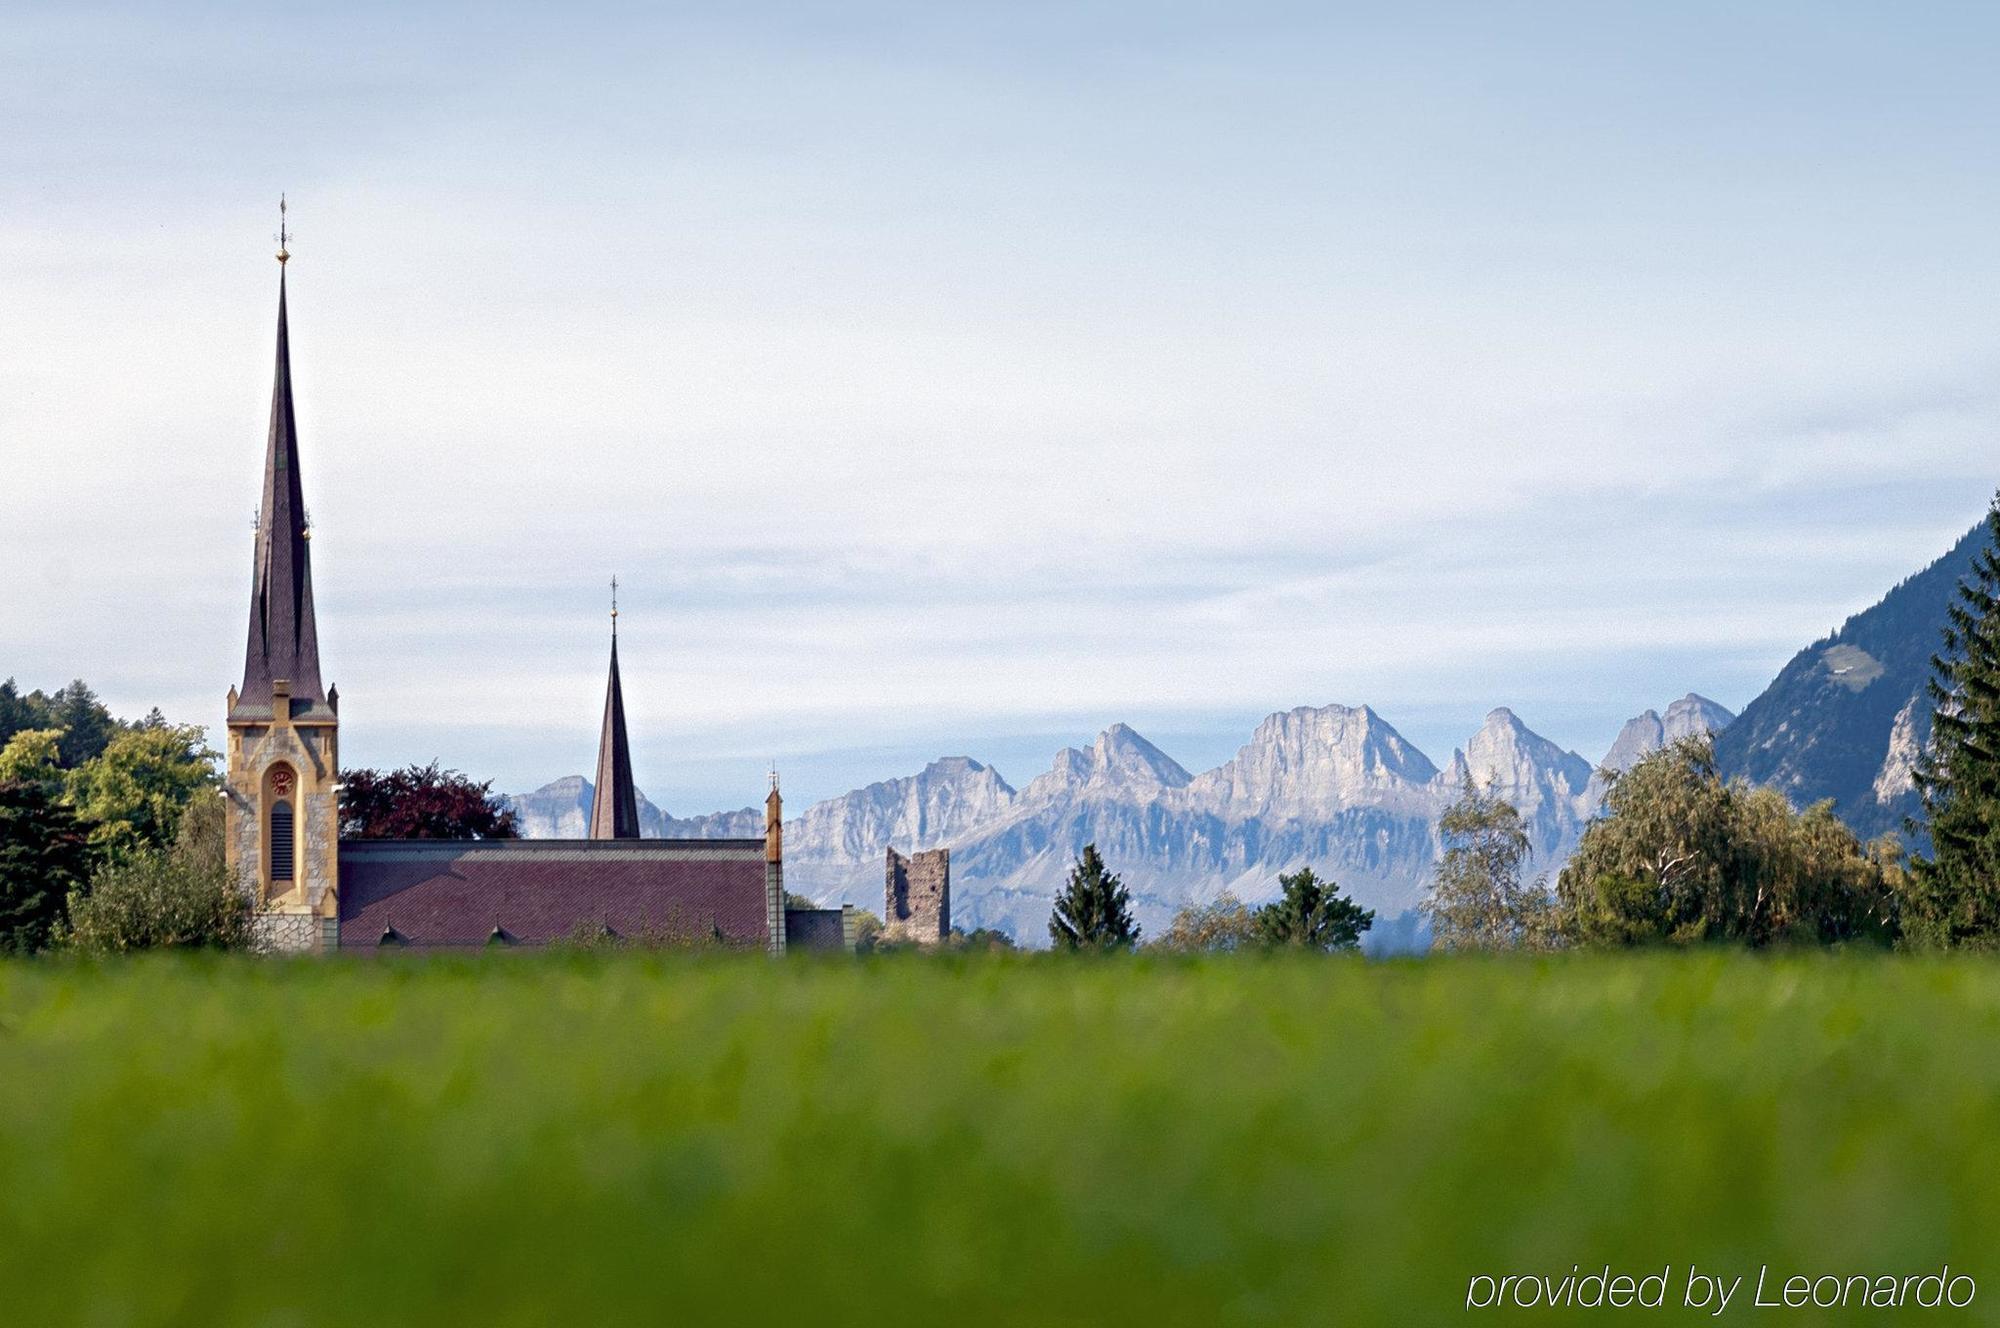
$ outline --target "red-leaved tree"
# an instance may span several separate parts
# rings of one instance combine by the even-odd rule
[[[490,789],[490,782],[478,783],[454,770],[442,770],[436,761],[424,767],[413,765],[390,773],[364,768],[343,772],[340,799],[340,836],[349,839],[518,839],[516,817]]]

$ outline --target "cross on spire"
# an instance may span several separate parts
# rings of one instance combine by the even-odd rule
[[[617,627],[617,621],[619,614],[617,606],[617,596],[618,582],[615,574],[610,581],[611,597],[611,612],[612,630],[615,638]]]
[[[280,208],[281,223],[279,232],[277,237],[279,245],[276,257],[282,266],[289,260],[288,248],[289,234],[286,217],[287,207],[285,195],[281,193]]]

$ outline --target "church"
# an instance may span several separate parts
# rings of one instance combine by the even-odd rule
[[[781,955],[792,949],[853,949],[852,909],[787,909],[783,878],[781,798],[773,777],[762,839],[641,840],[617,652],[616,607],[589,838],[578,840],[342,840],[340,836],[339,690],[323,684],[310,568],[310,539],[293,405],[285,282],[288,255],[281,232],[276,359],[242,681],[228,692],[226,728],[226,851],[232,879],[254,906],[254,943],[268,953],[308,953],[546,945],[552,942],[622,940],[640,944],[717,944]]]

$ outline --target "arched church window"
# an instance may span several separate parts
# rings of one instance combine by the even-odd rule
[[[273,882],[291,882],[294,877],[294,817],[291,802],[279,799],[272,806],[270,821],[270,872]]]

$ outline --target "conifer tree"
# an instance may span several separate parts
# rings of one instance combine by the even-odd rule
[[[1131,914],[1129,893],[1118,876],[1108,871],[1094,843],[1085,845],[1063,891],[1057,895],[1049,924],[1050,939],[1056,948],[1071,950],[1110,950],[1130,948],[1138,942],[1141,930]]]
[[[1361,935],[1372,926],[1375,914],[1342,895],[1336,883],[1318,878],[1308,865],[1292,875],[1280,875],[1281,897],[1259,908],[1253,916],[1260,941],[1269,946],[1331,950],[1356,949]]]
[[[32,952],[47,947],[62,925],[69,892],[85,884],[93,863],[84,831],[69,808],[54,798],[46,786],[29,780],[0,780],[0,954]]]
[[[2000,494],[1988,513],[1988,541],[1948,611],[1942,651],[1935,657],[1929,691],[1933,709],[1932,736],[1915,773],[1923,811],[1911,828],[1929,841],[1929,853],[1913,858],[1914,890],[1905,912],[1905,934],[1913,944],[1936,947],[2000,948]]]

